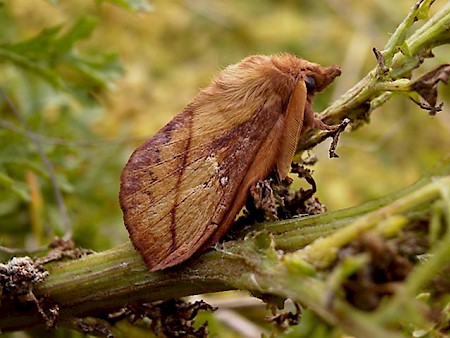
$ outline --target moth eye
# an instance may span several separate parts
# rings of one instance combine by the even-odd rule
[[[307,90],[310,93],[314,91],[316,87],[316,81],[314,77],[310,76],[306,76],[305,82]]]

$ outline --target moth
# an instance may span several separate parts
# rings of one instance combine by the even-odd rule
[[[281,179],[287,176],[301,135],[310,128],[330,129],[329,127],[314,116],[311,105],[315,93],[324,90],[341,72],[338,66],[324,67],[289,54],[269,56],[257,55],[248,57],[236,64],[228,66],[177,115],[155,135],[147,140],[134,151],[122,172],[119,198],[125,224],[132,242],[151,271],[161,270],[178,264],[202,252],[221,239],[228,230],[247,199],[249,188],[275,171]]]

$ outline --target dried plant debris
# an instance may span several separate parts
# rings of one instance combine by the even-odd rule
[[[422,109],[428,110],[430,115],[434,115],[438,112],[442,110],[443,103],[437,105],[437,86],[440,81],[444,82],[446,84],[448,83],[450,72],[450,64],[443,64],[432,70],[423,75],[414,81],[411,85],[413,90],[417,92],[425,101],[425,103],[417,101],[413,99]]]
[[[398,254],[406,258],[414,264],[418,262],[418,257],[419,257],[428,251],[429,247],[428,232],[428,220],[418,220],[416,224],[409,227],[402,232],[401,236],[392,239],[390,242],[396,249]]]
[[[381,236],[371,232],[367,232],[362,234],[359,238],[340,250],[338,257],[342,260],[349,256],[354,256],[363,253],[369,254],[369,262],[350,276],[343,284],[346,299],[353,305],[361,310],[370,311],[376,309],[384,296],[391,295],[395,292],[395,287],[396,283],[403,281],[412,269],[413,265],[408,259],[400,255],[393,242],[389,242]]]
[[[296,191],[286,191],[283,196],[284,198],[284,206],[278,210],[281,219],[288,219],[300,216],[301,215],[311,215],[325,213],[326,208],[314,195],[316,192],[316,184],[312,176],[312,171],[297,163],[293,163],[292,166],[291,173],[297,174],[298,178],[304,178],[311,186],[311,188],[305,190],[301,188]]]
[[[291,168],[291,172],[302,178],[311,185],[310,189],[291,190],[291,186],[294,181],[289,177],[281,180],[275,175],[270,176],[268,179],[257,182],[250,190],[249,196],[242,216],[238,218],[228,238],[235,238],[234,231],[239,233],[239,229],[243,226],[266,221],[271,221],[289,219],[303,215],[310,215],[324,213],[326,209],[314,195],[316,191],[316,184],[312,176],[312,171],[304,166],[297,163],[292,163]]]
[[[49,244],[50,251],[43,257],[37,258],[35,261],[39,264],[45,264],[54,261],[59,261],[65,259],[77,259],[95,252],[92,250],[84,249],[75,247],[74,242],[70,240],[66,240],[59,238],[55,238],[52,243]]]
[[[38,300],[33,293],[33,285],[41,282],[48,276],[48,272],[44,270],[42,266],[34,260],[26,256],[24,257],[14,257],[7,264],[0,263],[0,305],[4,300],[9,301],[12,299],[17,299],[24,304],[32,304],[42,318],[46,327],[50,328],[54,326],[59,315],[59,309],[58,305],[49,306],[49,305],[44,306],[45,299]]]
[[[295,311],[288,311],[286,310],[282,312],[278,311],[277,307],[274,306],[270,307],[272,312],[272,316],[265,318],[270,322],[274,324],[279,330],[284,330],[290,326],[294,326],[299,324],[301,319],[301,314],[302,314],[300,306],[296,302],[291,302],[295,308]]]
[[[388,74],[389,70],[385,63],[385,59],[381,51],[379,50],[375,47],[373,47],[372,50],[377,60],[378,66],[378,70],[379,74],[385,75]]]
[[[108,322],[98,318],[87,317],[85,318],[79,318],[75,320],[75,322],[79,329],[86,335],[97,336],[101,337],[114,338],[114,335],[111,327]]]
[[[75,247],[73,242],[56,238],[49,246],[50,251],[43,257],[35,258],[31,258],[27,256],[19,257],[14,257],[8,262],[4,264],[0,263],[0,304],[3,303],[13,302],[18,299],[20,301],[15,306],[17,310],[30,311],[36,311],[42,319],[44,325],[48,328],[53,328],[58,320],[60,311],[59,305],[52,302],[45,296],[37,298],[33,292],[33,285],[42,282],[48,276],[48,272],[44,270],[43,265],[49,262],[65,259],[77,259],[94,251],[80,249]]]
[[[341,123],[333,128],[330,129],[330,133],[329,135],[332,139],[329,150],[329,157],[332,158],[337,158],[340,156],[336,153],[336,149],[339,141],[339,137],[350,123],[350,119],[349,118],[345,118]]]
[[[250,188],[250,196],[249,201],[247,204],[247,209],[250,213],[254,213],[258,221],[271,220],[278,220],[277,211],[277,206],[276,199],[272,185],[273,180],[271,179],[260,181]]]
[[[197,301],[193,303],[188,303],[181,299],[171,299],[171,300],[149,303],[138,306],[129,306],[115,313],[108,315],[108,321],[112,324],[127,317],[133,324],[138,321],[147,319],[150,323],[149,328],[159,337],[208,337],[207,322],[199,327],[194,326],[195,318],[199,311],[214,311],[217,309],[202,301]]]
[[[43,268],[29,257],[25,256],[26,257],[15,257],[5,264],[0,263],[0,288],[2,297],[7,295],[21,298],[20,297],[28,295],[32,289],[32,285],[43,281],[48,274]]]
[[[209,311],[213,311],[217,310],[201,300],[193,303],[188,303],[180,299],[174,299],[172,300],[166,301],[152,308],[154,310],[147,315],[152,319],[152,328],[154,332],[158,334],[161,330],[166,336],[173,337],[208,337],[207,322],[196,329],[194,326],[194,320],[199,311],[204,310]]]

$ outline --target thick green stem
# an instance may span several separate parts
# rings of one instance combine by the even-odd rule
[[[444,177],[428,184],[422,188],[380,209],[362,216],[343,229],[339,230],[324,238],[317,240],[306,248],[302,253],[303,258],[321,267],[326,266],[334,259],[338,250],[342,247],[358,237],[361,234],[373,228],[387,219],[397,215],[403,214],[413,207],[416,208],[421,205],[427,204],[441,196],[441,186],[450,187],[450,177]],[[406,225],[406,222],[401,225]]]
[[[149,273],[140,256],[129,243],[101,253],[89,255],[80,259],[64,262],[53,262],[46,265],[49,275],[42,284],[35,285],[33,292],[37,299],[41,300],[41,306],[46,313],[56,305],[59,307],[58,324],[72,327],[74,318],[104,314],[127,305],[203,293],[234,289],[242,289],[254,292],[274,293],[281,296],[292,297],[306,305],[310,306],[332,322],[340,318],[333,309],[324,309],[323,302],[317,303],[317,297],[323,297],[323,281],[303,276],[292,275],[300,289],[283,287],[285,272],[276,254],[260,249],[260,236],[265,233],[273,240],[275,249],[298,250],[309,244],[309,248],[315,248],[314,252],[307,248],[296,252],[293,257],[297,259],[306,255],[310,263],[323,262],[323,256],[330,255],[330,249],[346,243],[359,231],[373,226],[391,212],[397,214],[420,210],[423,203],[430,204],[440,196],[442,186],[450,186],[449,177],[435,178],[449,174],[450,161],[446,161],[437,169],[432,172],[433,176],[425,178],[409,188],[380,200],[350,209],[291,221],[284,221],[258,225],[254,227],[258,236],[242,240],[228,242],[185,264],[159,272]],[[18,307],[16,302],[2,301],[2,310],[0,314],[0,329],[7,331],[39,325],[44,325],[45,321],[37,312],[36,305],[31,302],[23,303],[23,308]],[[345,225],[349,226],[320,241],[310,244],[315,238],[328,234],[331,230]],[[324,240],[333,241],[331,245],[323,246]],[[313,288],[317,288],[317,295],[308,293]],[[362,216],[370,210],[374,210],[367,216]],[[342,241],[335,239],[342,237],[346,240]],[[287,237],[292,237],[286,245]],[[344,235],[351,231],[351,236]]]

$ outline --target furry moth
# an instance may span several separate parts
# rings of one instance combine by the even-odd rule
[[[287,175],[301,135],[310,128],[328,128],[321,121],[315,118],[311,105],[315,93],[324,90],[341,72],[337,66],[324,67],[288,54],[271,56],[254,55],[226,68],[177,115],[155,135],[147,140],[133,152],[121,175],[120,201],[125,223],[132,242],[151,271],[159,270],[176,265],[203,251],[220,239],[228,230],[247,199],[249,188],[275,170],[281,179]]]

